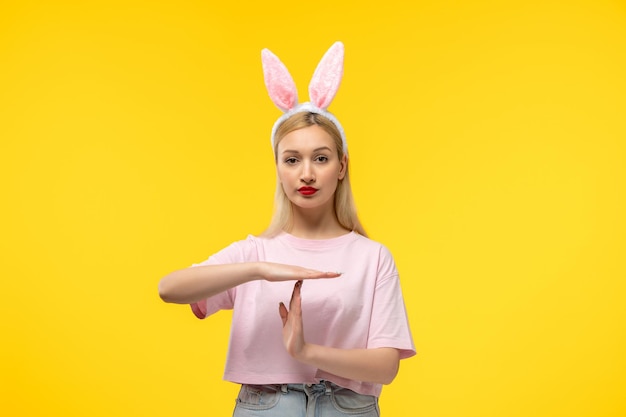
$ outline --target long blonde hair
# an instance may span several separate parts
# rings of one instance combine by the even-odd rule
[[[274,153],[275,163],[277,159],[277,150],[279,142],[289,133],[307,127],[315,125],[319,126],[331,136],[335,144],[340,161],[344,156],[341,134],[333,123],[327,118],[320,114],[308,112],[300,112],[287,119],[277,128],[275,136]],[[347,165],[344,178],[338,182],[334,197],[335,216],[342,227],[365,236],[368,236],[358,218],[349,178],[349,170]],[[284,231],[288,233],[293,225],[293,205],[286,195],[279,180],[277,180],[274,204],[274,212],[269,226],[260,236],[273,237]]]

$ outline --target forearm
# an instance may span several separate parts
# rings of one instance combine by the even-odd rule
[[[257,279],[261,279],[259,263],[237,263],[235,264],[213,265],[193,267],[175,271],[161,279],[159,283],[159,295],[165,302],[187,304],[202,300],[247,282]]]
[[[275,282],[282,281],[310,279],[327,279],[340,277],[341,273],[319,271],[297,266],[265,262],[250,262],[248,263],[240,263],[217,265],[211,265],[188,268],[173,272],[162,279],[159,284],[159,294],[164,301],[173,303],[186,304],[196,302],[207,298],[247,282],[261,279]]]
[[[302,354],[297,359],[302,362],[327,372],[346,378],[360,381],[387,384],[391,383],[397,374],[399,366],[399,352],[393,348],[363,349],[341,349],[311,344],[306,344]]]

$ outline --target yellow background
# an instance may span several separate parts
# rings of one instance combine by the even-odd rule
[[[400,270],[418,356],[402,363],[400,374],[380,397],[384,417],[418,416],[626,416],[626,220],[626,4],[622,1],[428,1],[294,2],[108,1],[3,1],[0,6],[0,80],[1,288],[0,406],[2,415],[125,416],[230,415],[237,386],[221,380],[231,313],[221,313],[205,321],[196,320],[187,307],[163,304],[157,296],[157,281],[168,272],[202,260],[231,242],[262,231],[270,217],[274,180],[268,132],[279,113],[267,97],[261,73],[260,50],[267,46],[287,64],[305,101],[308,81],[319,59],[335,39],[346,43],[345,79],[332,108],[347,130],[356,200],[369,235],[390,247]]]

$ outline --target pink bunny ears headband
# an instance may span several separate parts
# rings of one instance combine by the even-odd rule
[[[276,130],[283,122],[296,113],[305,112],[317,113],[329,119],[337,128],[341,134],[343,145],[343,152],[347,153],[347,144],[343,128],[335,116],[326,110],[334,98],[339,87],[343,73],[344,45],[340,42],[335,42],[325,54],[317,66],[309,85],[309,102],[298,104],[296,85],[286,67],[277,56],[267,49],[262,49],[262,61],[265,83],[270,97],[274,104],[285,113],[275,122],[272,130],[271,141],[272,147],[274,150]]]

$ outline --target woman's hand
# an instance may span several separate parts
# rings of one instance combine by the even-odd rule
[[[306,343],[304,339],[304,334],[302,317],[301,298],[301,293],[302,281],[297,281],[294,287],[288,311],[283,302],[279,303],[279,312],[283,325],[283,341],[286,349],[289,354],[296,359],[303,357],[306,347]]]
[[[336,278],[342,275],[340,272],[325,272],[301,267],[292,265],[281,264],[277,263],[263,262],[259,263],[260,275],[265,280],[274,282],[294,280]]]
[[[302,281],[298,281],[295,285],[288,310],[282,302],[279,305],[279,312],[283,325],[283,340],[286,350],[294,359],[327,372],[353,380],[388,384],[392,382],[398,371],[400,354],[397,349],[389,347],[378,348],[346,349],[336,348],[307,343],[304,338],[301,302],[301,293]]]

